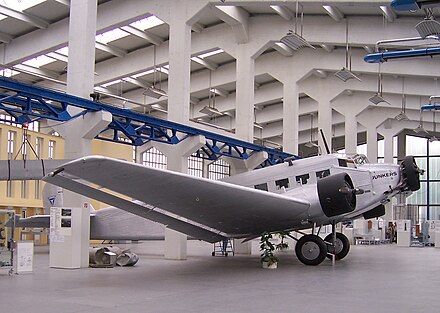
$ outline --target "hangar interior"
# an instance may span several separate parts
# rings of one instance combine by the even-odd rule
[[[365,233],[375,229],[385,236],[383,221],[395,220],[402,208],[411,207],[416,224],[429,220],[440,220],[440,143],[435,110],[422,110],[422,106],[436,103],[440,71],[435,55],[368,64],[363,58],[368,54],[437,47],[440,31],[423,36],[415,26],[426,18],[434,19],[439,9],[398,11],[391,8],[390,1],[368,0],[348,1],[278,1],[256,0],[217,1],[197,0],[127,1],[109,0],[86,1],[78,0],[2,0],[0,4],[0,77],[110,105],[116,108],[162,119],[305,158],[325,154],[324,136],[331,153],[365,154],[371,163],[398,163],[407,155],[412,155],[424,173],[421,177],[421,188],[408,197],[401,196],[386,205],[386,215],[380,220],[354,222],[354,227]],[[2,105],[0,128],[0,160],[73,159],[87,155],[97,154],[212,179],[219,179],[256,168],[263,160],[246,161],[227,157],[210,159],[197,154],[200,142],[186,140],[174,145],[152,140],[138,144],[126,133],[102,132],[110,122],[108,112],[88,113],[69,121],[58,121],[42,118],[23,125]],[[43,214],[43,181],[34,180],[0,181],[0,207],[23,217]],[[178,260],[187,259],[187,236],[165,228],[165,259]],[[36,244],[47,245],[47,233],[36,234],[27,229],[16,229],[15,238],[34,240]],[[80,208],[89,199],[64,191],[64,205]],[[252,243],[236,244],[237,252],[252,253]],[[67,109],[72,116],[82,113],[80,107],[71,106]],[[92,200],[93,207],[100,209],[108,205]],[[109,140],[94,139],[99,134]],[[7,89],[0,87],[2,95]]]

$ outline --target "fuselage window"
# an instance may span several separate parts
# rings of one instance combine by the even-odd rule
[[[254,188],[259,190],[268,191],[268,187],[267,183],[262,183],[264,184],[259,184],[254,186]]]
[[[297,176],[296,177],[296,181],[302,185],[303,185],[307,184],[308,180],[309,180],[310,176],[309,174],[305,174]]]
[[[327,169],[322,171],[317,171],[316,173],[316,177],[319,179],[326,177],[330,175],[330,171],[331,170]]]
[[[282,187],[289,188],[289,182],[288,178],[284,178],[286,179],[282,179],[275,181],[276,186],[277,190],[281,189]]]

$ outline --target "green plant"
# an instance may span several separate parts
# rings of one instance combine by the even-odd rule
[[[289,246],[287,242],[284,242],[288,234],[288,232],[285,232],[284,231],[277,233],[277,234],[281,240],[281,242],[276,245],[276,250],[284,250],[288,249]]]
[[[268,232],[264,232],[261,237],[260,243],[261,261],[263,262],[267,262],[269,266],[273,264],[278,262],[279,260],[273,253],[275,249],[275,248],[274,244],[270,241],[272,239],[272,235]]]

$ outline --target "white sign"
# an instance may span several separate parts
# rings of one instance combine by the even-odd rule
[[[17,274],[23,273],[26,272],[32,272],[33,270],[33,263],[34,245],[33,241],[18,241],[17,244]]]

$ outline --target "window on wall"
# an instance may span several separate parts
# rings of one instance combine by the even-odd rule
[[[406,135],[406,155],[413,155],[419,168],[426,170],[421,177],[421,188],[406,199],[407,204],[412,204],[419,205],[419,211],[422,210],[421,215],[427,216],[427,219],[436,219],[440,218],[440,141],[434,141],[430,142],[427,138]]]
[[[195,156],[193,155],[191,155],[188,159],[188,174],[194,176],[199,177],[203,177],[203,159]]]
[[[13,188],[14,186],[13,181],[9,180],[8,179],[6,186],[6,196],[10,198],[12,198],[14,195],[14,188]]]
[[[41,199],[41,184],[40,180],[36,180],[34,181],[35,183],[35,199]]]
[[[49,140],[48,145],[48,157],[49,159],[53,159],[55,154],[55,141],[51,140]]]
[[[162,153],[160,151],[153,147],[147,151],[142,154],[142,163],[143,165],[155,168],[163,169],[167,169],[167,157]]]
[[[28,187],[27,180],[22,180],[21,183],[21,197],[22,199],[26,199],[28,195]]]
[[[230,165],[226,162],[221,159],[219,159],[214,162],[208,165],[208,177],[209,179],[218,180],[228,176],[230,176]]]
[[[13,159],[14,156],[15,144],[16,133],[13,131],[8,131],[7,140],[7,149],[8,157],[9,159]]]
[[[41,158],[42,158],[42,150],[43,142],[43,138],[39,137],[37,137],[35,143],[35,151],[38,157]]]

